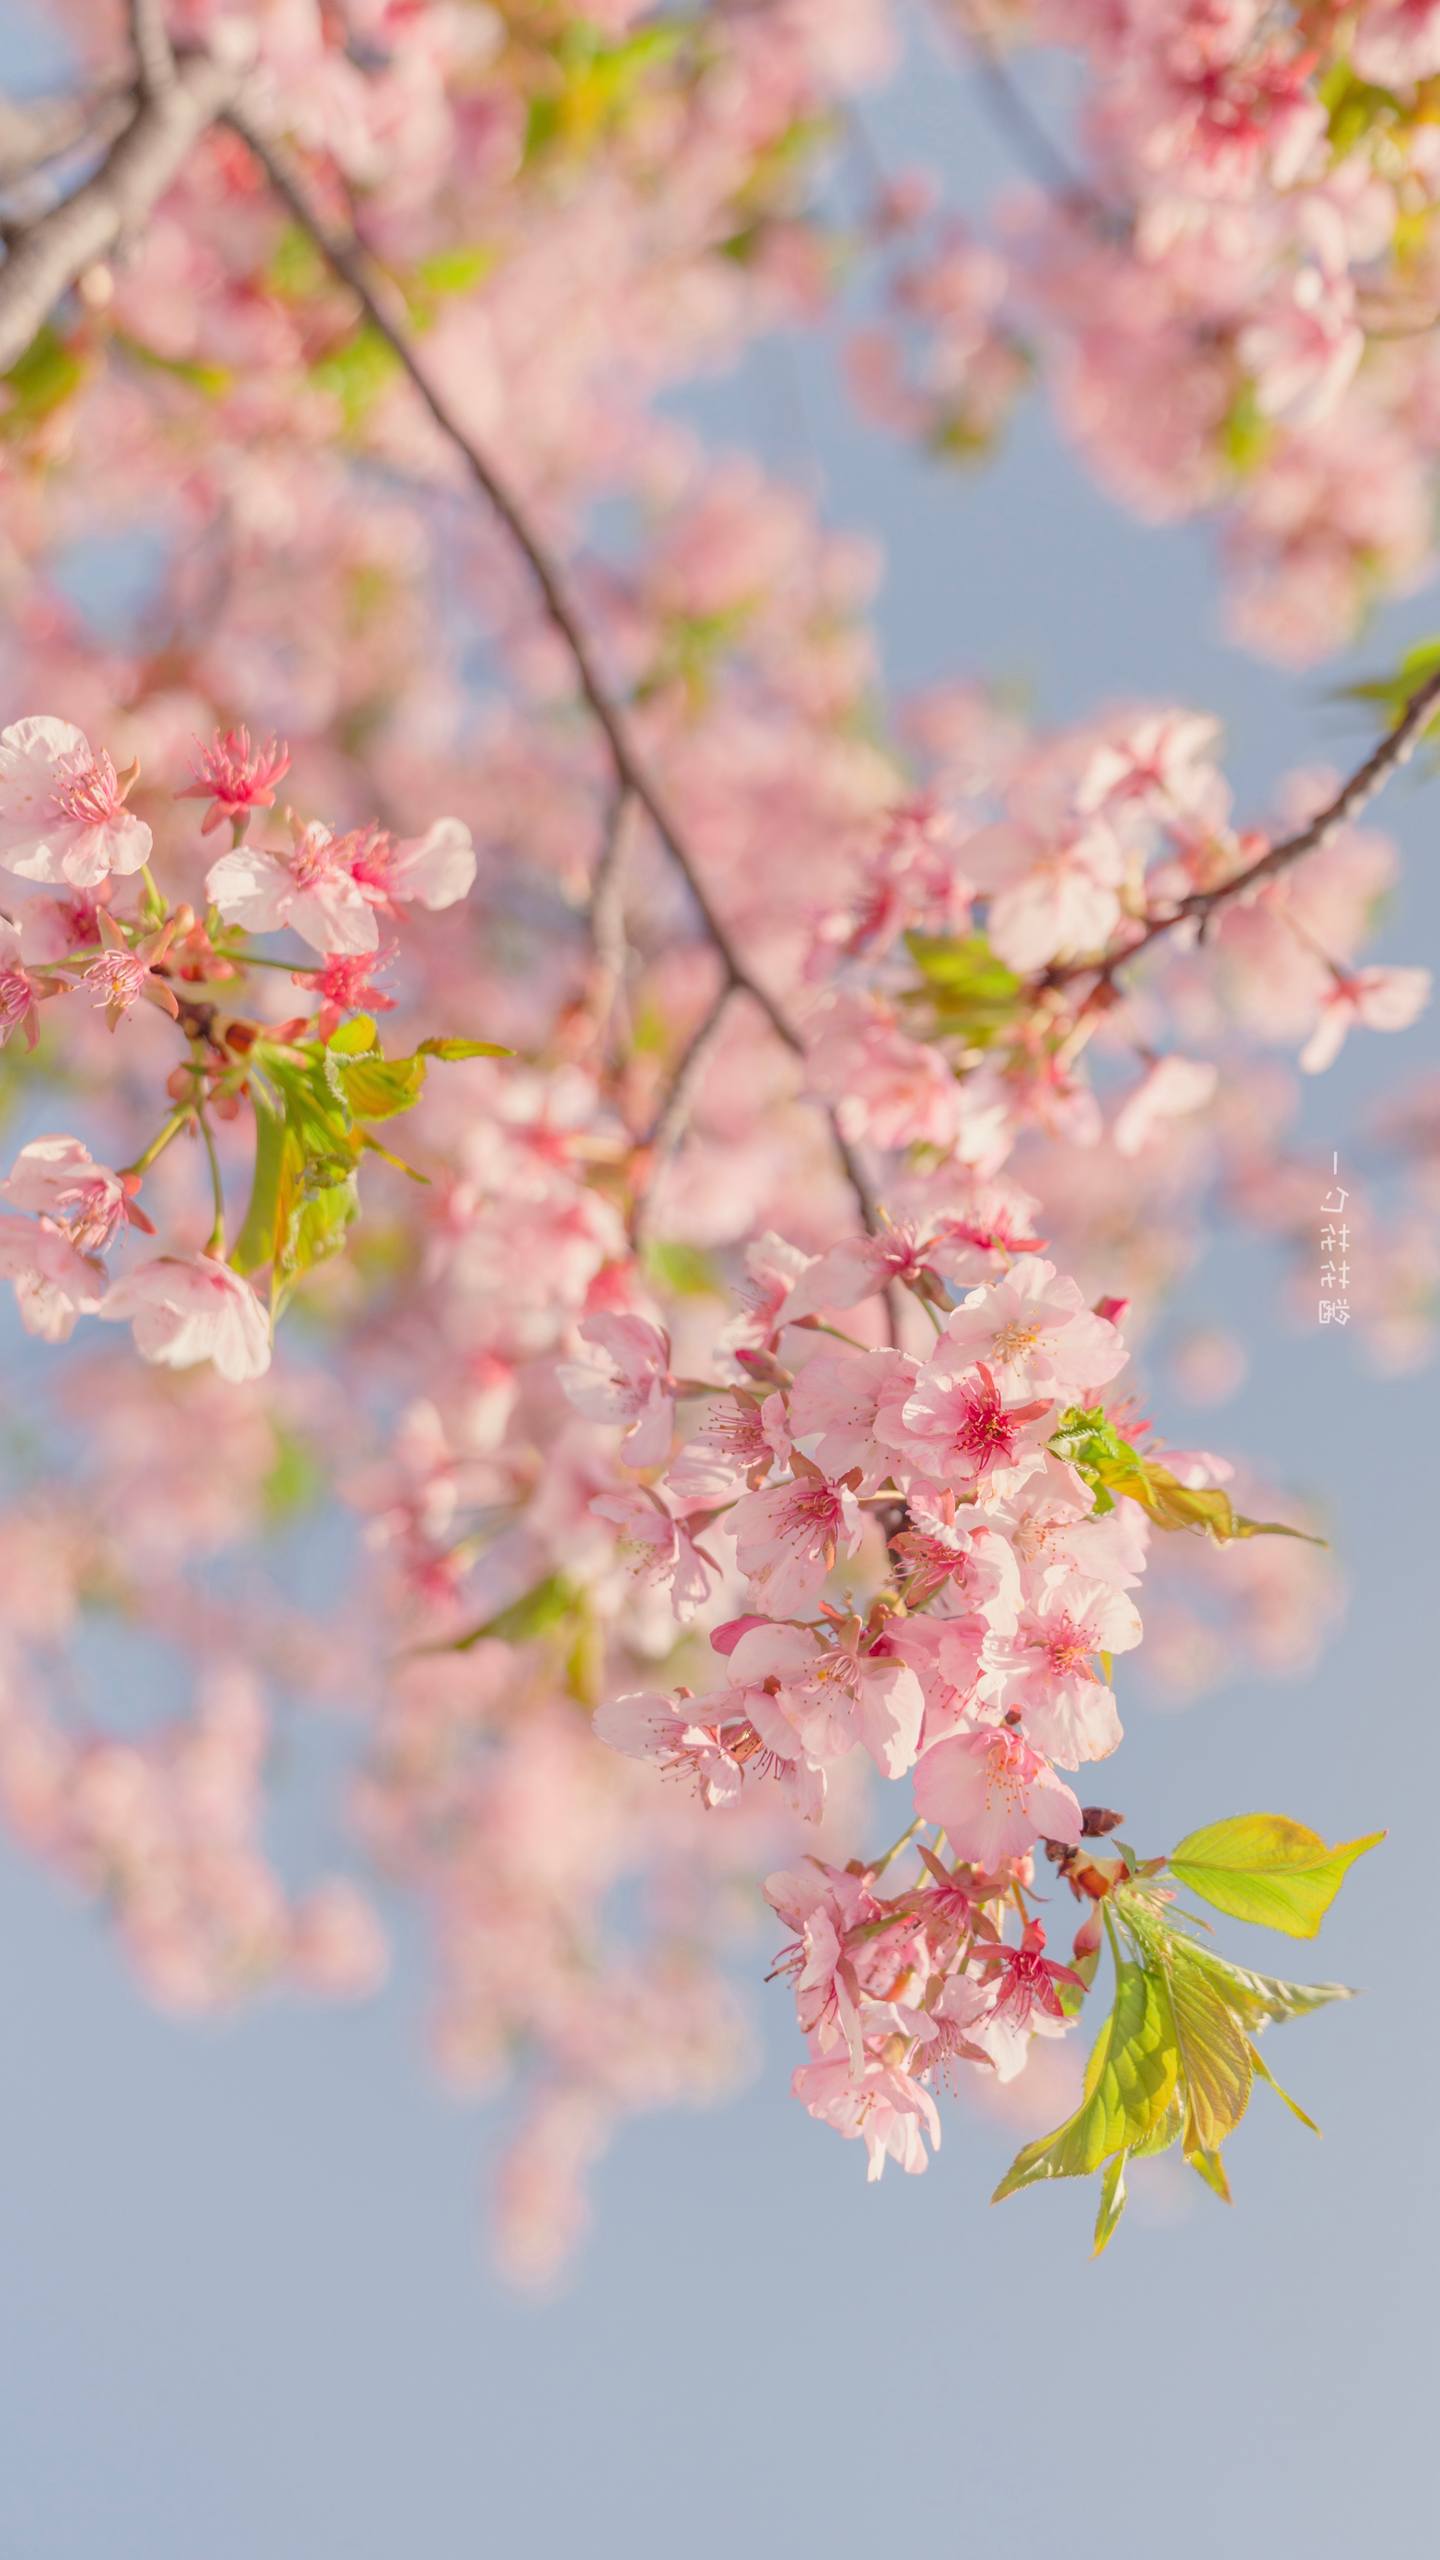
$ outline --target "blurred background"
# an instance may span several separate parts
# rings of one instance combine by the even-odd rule
[[[430,2073],[418,1964],[404,1946],[386,1992],[356,2012],[262,2006],[232,2024],[177,2027],[144,2008],[96,1919],[0,1848],[0,2035],[8,2063],[0,2140],[1,2560],[453,2560],[494,2547],[729,2553],[804,2547],[857,2557],[884,2537],[1097,2555],[1125,2546],[1319,2555],[1418,2542],[1431,2491],[1434,2035],[1425,2008],[1435,1733],[1433,1377],[1376,1378],[1344,1332],[1285,1322],[1267,1254],[1219,1235],[1174,1321],[1238,1331],[1252,1357],[1246,1388],[1217,1418],[1171,1419],[1327,1502],[1350,1611],[1314,1673],[1284,1685],[1246,1678],[1182,1711],[1121,1675],[1127,1746],[1111,1784],[1142,1847],[1236,1809],[1287,1810],[1338,1839],[1389,1824],[1389,1844],[1356,1872],[1317,1949],[1247,1932],[1244,1954],[1277,1972],[1344,1977],[1367,1996],[1270,2037],[1266,2055],[1325,2130],[1317,2144],[1262,2089],[1230,2155],[1237,2202],[1229,2213],[1168,2161],[1154,2165],[1109,2256],[1088,2263],[1092,2194],[1059,2187],[988,2205],[1017,2125],[951,2105],[943,2150],[926,2178],[865,2186],[862,2156],[809,2121],[786,2094],[795,2049],[786,1987],[759,1988],[771,1944],[762,1925],[751,1954],[764,2057],[749,2094],[714,2114],[642,2120],[599,2167],[594,2227],[564,2292],[538,2304],[507,2293],[486,2265],[482,2197],[497,2126],[446,2096]],[[1295,763],[1353,762],[1366,731],[1334,690],[1435,627],[1433,599],[1382,617],[1356,663],[1297,679],[1226,645],[1206,533],[1139,528],[1096,494],[1035,402],[983,477],[936,469],[857,419],[840,395],[840,335],[772,343],[675,404],[705,433],[819,489],[831,521],[873,534],[888,562],[878,616],[895,689],[981,671],[1011,676],[1057,721],[1136,695],[1217,711],[1244,815],[1262,817],[1273,780]],[[1004,182],[1004,150],[964,74],[923,33],[866,128],[883,160],[932,162],[959,204]],[[1433,1014],[1400,1045],[1358,1036],[1307,1099],[1314,1144],[1366,1167],[1377,1097],[1440,1053]],[[1375,957],[1434,962],[1440,942],[1440,778],[1412,771],[1383,813],[1405,850],[1404,888]],[[55,75],[36,13],[0,7],[0,76],[19,88]],[[6,1360],[45,1357],[7,1330]],[[302,1784],[280,1820],[313,1819]]]

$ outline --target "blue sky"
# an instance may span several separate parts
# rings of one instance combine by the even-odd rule
[[[1246,1932],[1257,1962],[1363,1983],[1366,1999],[1274,2034],[1270,2058],[1326,2129],[1318,2144],[1261,2093],[1232,2150],[1235,2210],[1196,2194],[1179,2220],[1137,2210],[1100,2266],[1088,2264],[1089,2197],[1065,2189],[985,2202],[1014,2138],[954,2107],[931,2174],[867,2189],[858,2152],[810,2123],[786,2096],[792,2030],[782,1988],[754,1994],[769,2050],[753,2091],[715,2115],[656,2118],[627,2132],[598,2174],[596,2228],[567,2294],[542,2308],[504,2294],[483,2256],[483,2186],[496,2123],[447,2099],[428,2076],[421,1969],[408,1959],[382,1998],[353,2015],[268,2008],[228,2025],[179,2030],[143,2008],[96,1918],[0,1848],[0,2034],[10,2061],[0,2136],[1,2560],[468,2560],[492,2549],[766,2554],[796,2545],[850,2560],[901,2537],[1093,2557],[1159,2545],[1174,2560],[1410,2545],[1428,2504],[1436,2201],[1422,2161],[1438,2090],[1424,2005],[1435,1773],[1432,1601],[1434,1379],[1377,1385],[1346,1338],[1277,1326],[1250,1252],[1219,1242],[1205,1266],[1206,1303],[1243,1326],[1256,1351],[1242,1437],[1286,1477],[1333,1493],[1351,1614],[1313,1679],[1278,1688],[1247,1680],[1179,1715],[1130,1714],[1120,1797],[1147,1843],[1251,1803],[1294,1812],[1336,1837],[1390,1824],[1390,1844],[1356,1873],[1316,1950]],[[1025,676],[1055,718],[1139,691],[1219,711],[1254,809],[1286,765],[1336,751],[1332,668],[1303,681],[1226,646],[1205,534],[1143,532],[1090,490],[1035,408],[998,469],[976,479],[933,471],[845,413],[825,338],[708,387],[690,406],[713,432],[821,475],[834,521],[874,528],[890,558],[880,617],[895,686],[986,668]],[[966,91],[927,56],[866,122],[889,161],[918,151],[984,188],[1001,163]],[[1386,811],[1408,858],[1387,952],[1432,960],[1440,933],[1440,785],[1399,787]],[[1430,1022],[1403,1044],[1356,1040],[1310,1103],[1316,1139],[1363,1163],[1365,1109],[1387,1082],[1438,1054]],[[1358,663],[1391,662],[1434,610],[1423,598],[1380,624]]]

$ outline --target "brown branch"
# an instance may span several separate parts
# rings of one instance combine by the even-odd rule
[[[1128,217],[1106,199],[1069,159],[1031,107],[1023,90],[1012,80],[997,39],[973,4],[963,8],[958,27],[940,0],[935,0],[935,14],[944,35],[955,34],[968,54],[977,81],[986,94],[996,121],[1006,132],[1014,153],[1037,184],[1060,204],[1112,239],[1125,237],[1132,226]]]
[[[458,455],[528,567],[546,615],[570,655],[582,695],[605,740],[617,788],[646,813],[680,875],[725,971],[726,993],[742,990],[752,998],[784,1045],[803,1061],[806,1043],[778,1001],[749,970],[727,926],[716,912],[684,837],[631,736],[626,715],[609,690],[561,574],[509,484],[469,434],[419,362],[410,340],[407,313],[394,307],[358,238],[336,232],[311,200],[307,190],[233,102],[223,110],[224,120],[248,147],[281,202],[357,300],[367,320],[395,357],[436,427]],[[873,1192],[831,1110],[829,1116],[837,1153],[866,1222],[873,1225],[878,1211]]]
[[[237,71],[196,55],[177,67],[173,81],[161,96],[144,99],[94,175],[60,203],[18,231],[0,273],[0,374],[9,369],[24,353],[64,295],[89,267],[142,225],[178,173],[191,149],[236,93]]]
[[[164,0],[129,0],[131,40],[139,92],[145,99],[159,99],[172,88],[177,76],[177,65],[166,21]]]
[[[621,787],[615,794],[590,888],[588,919],[596,966],[592,1003],[600,1044],[605,1047],[624,987],[629,958],[625,919],[625,888],[635,829],[636,806],[628,789]]]
[[[1216,910],[1331,842],[1337,833],[1372,801],[1392,775],[1412,758],[1440,698],[1440,673],[1438,669],[1409,697],[1398,719],[1330,800],[1308,823],[1287,837],[1275,841],[1247,867],[1216,886],[1191,892],[1164,915],[1147,919],[1142,932],[1123,949],[1104,958],[1076,961],[1054,966],[1042,973],[1040,985],[1054,987],[1091,974],[1100,982],[1113,985],[1117,971],[1184,922],[1197,919],[1202,935]]]
[[[0,96],[0,188],[10,189],[85,146],[103,148],[129,122],[134,105],[128,91],[116,90],[83,97],[70,95],[37,99],[20,106]],[[12,221],[11,229],[18,232],[20,224]]]
[[[705,1066],[720,1031],[729,1002],[738,989],[728,974],[682,1049],[640,1148],[646,1167],[644,1187],[636,1202],[632,1222],[633,1239],[639,1244],[649,1230],[649,1211],[659,1174],[680,1144]]]

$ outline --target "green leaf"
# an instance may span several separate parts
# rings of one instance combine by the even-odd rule
[[[221,364],[169,356],[125,332],[116,330],[113,340],[127,357],[144,369],[171,378],[201,392],[211,399],[220,397],[231,388],[234,378],[231,369]]]
[[[905,941],[920,974],[924,997],[933,1007],[941,1030],[966,1038],[975,1046],[987,1046],[1016,1014],[1023,996],[1023,980],[994,954],[984,934],[974,934],[958,940],[909,932]]]
[[[365,1013],[358,1013],[343,1021],[331,1034],[327,1045],[332,1053],[343,1056],[369,1055],[379,1050],[378,1028],[373,1017]]]
[[[90,368],[88,362],[72,348],[52,325],[44,324],[24,352],[0,379],[5,389],[0,402],[0,437],[16,442],[58,410],[80,389]]]
[[[1395,674],[1366,680],[1340,689],[1338,698],[1359,701],[1376,706],[1391,726],[1399,718],[1414,693],[1440,669],[1440,637],[1431,637],[1412,646],[1402,658]],[[1426,724],[1425,735],[1433,739],[1440,728],[1440,711],[1436,711]]]
[[[558,1573],[549,1575],[512,1603],[453,1641],[425,1651],[466,1652],[484,1640],[521,1643],[541,1634],[567,1617],[576,1604],[577,1592],[567,1579]]]
[[[1195,1968],[1174,1961],[1163,1968],[1185,2093],[1186,2115],[1183,2140],[1186,2152],[1216,2153],[1244,2115],[1249,2100],[1252,2076],[1248,2043],[1216,1986]]]
[[[433,1057],[450,1063],[478,1057],[510,1057],[515,1055],[514,1049],[502,1044],[460,1037],[432,1038],[421,1040],[416,1055],[423,1057]]]
[[[1188,2148],[1185,2155],[1188,2164],[1220,2200],[1228,2204],[1233,2202],[1228,2176],[1220,2153]]]
[[[366,320],[344,342],[312,365],[311,379],[337,401],[346,431],[353,435],[363,427],[376,400],[391,383],[399,369],[399,361],[384,336]]]
[[[1097,2257],[1103,2253],[1119,2224],[1126,2202],[1126,2165],[1129,2154],[1122,2150],[1107,2165],[1102,2179],[1100,2200],[1096,2220],[1092,2256]]]
[[[1281,1535],[1324,1547],[1327,1541],[1284,1524],[1255,1521],[1235,1511],[1223,1486],[1186,1487],[1163,1465],[1142,1458],[1124,1443],[1121,1457],[1101,1459],[1099,1479],[1110,1492],[1134,1500],[1158,1526],[1167,1531],[1190,1530],[1221,1544],[1260,1535]]]
[[[243,1224],[229,1255],[230,1264],[245,1276],[270,1263],[275,1257],[280,1208],[280,1195],[288,1136],[285,1118],[265,1088],[255,1079],[249,1088],[255,1116],[255,1160],[250,1199]]]
[[[1318,2136],[1321,2130],[1315,2122],[1282,2086],[1271,2071],[1256,2046],[1251,2042],[1249,2049],[1252,2068],[1276,2094],[1298,2121]]]
[[[1314,1937],[1353,1862],[1385,1838],[1383,1831],[1330,1848],[1317,1833],[1287,1818],[1269,1814],[1250,1814],[1213,1824],[1190,1834],[1170,1853],[1169,1866],[1180,1882],[1216,1909],[1254,1925],[1267,1926],[1296,1937]]]
[[[370,1121],[395,1116],[412,1108],[419,1099],[424,1086],[426,1067],[420,1056],[386,1060],[377,1053],[372,1056],[340,1059],[338,1072],[347,1103],[357,1120]]]
[[[702,1249],[684,1241],[647,1238],[644,1248],[644,1261],[647,1274],[659,1287],[677,1296],[723,1295],[724,1282],[713,1257]]]
[[[1336,1983],[1302,1984],[1264,1975],[1224,1959],[1210,1946],[1182,1941],[1184,1959],[1201,1967],[1214,1981],[1231,2010],[1246,2028],[1257,2031],[1266,2023],[1279,2022],[1310,2013],[1326,2005],[1357,1996],[1351,1987]]]
[[[996,2202],[1036,2181],[1087,2175],[1116,2153],[1140,2144],[1164,2115],[1176,2085],[1177,2051],[1162,1987],[1152,1971],[1123,1959],[1118,1963],[1115,2002],[1090,2055],[1082,2104],[1062,2127],[1022,2148],[995,2192]]]
[[[496,263],[498,253],[494,245],[479,243],[468,246],[459,245],[441,250],[422,259],[415,270],[417,283],[431,296],[448,297],[470,291],[491,273]]]
[[[1276,430],[1273,422],[1260,411],[1254,383],[1245,377],[1240,383],[1219,428],[1219,444],[1222,455],[1237,476],[1247,476],[1255,471],[1267,457],[1274,443]]]
[[[272,1295],[277,1311],[296,1283],[315,1267],[342,1251],[349,1228],[359,1214],[358,1186],[353,1173],[340,1182],[330,1182],[301,1198],[288,1218],[274,1268],[275,1278]]]

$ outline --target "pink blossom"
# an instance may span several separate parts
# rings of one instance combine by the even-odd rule
[[[1012,824],[985,829],[966,846],[966,856],[980,882],[993,884],[987,929],[993,951],[1015,971],[1027,975],[1063,955],[1103,950],[1121,917],[1117,890],[1124,873],[1124,851],[1105,820],[1088,816],[1066,828],[1058,839],[1048,840]]]
[[[261,934],[288,926],[322,955],[375,952],[380,938],[374,908],[349,868],[346,841],[319,824],[304,827],[285,853],[268,852],[244,843],[219,857],[206,876],[206,894],[225,920]]]
[[[1126,1594],[1075,1574],[1064,1574],[1053,1581],[1021,1611],[1016,1634],[995,1655],[1005,1707],[1020,1714],[1026,1737],[1048,1756],[1071,1768],[1107,1756],[1122,1738],[1114,1695],[1095,1667],[1096,1656],[1130,1650],[1141,1641],[1139,1614]]]
[[[111,875],[137,872],[149,858],[153,841],[149,827],[125,809],[125,795],[135,776],[122,781],[107,754],[94,754],[82,732],[70,723],[47,717],[29,717],[0,731],[0,866],[33,881],[89,887]]]
[[[761,1399],[736,1388],[712,1397],[698,1431],[684,1444],[666,1474],[666,1489],[682,1511],[713,1508],[731,1500],[745,1485],[758,1490],[777,1465],[789,1465],[792,1445],[785,1402],[777,1392]]]
[[[23,964],[20,932],[8,917],[0,916],[0,1049],[17,1029],[22,1032],[27,1049],[34,1049],[38,1038],[38,1000],[40,989]]]
[[[265,1308],[249,1283],[210,1255],[155,1256],[114,1282],[99,1313],[108,1321],[131,1322],[136,1347],[145,1361],[177,1370],[209,1361],[227,1381],[238,1383],[258,1377],[270,1368],[270,1327]]]
[[[810,1856],[796,1869],[771,1874],[763,1885],[766,1899],[794,1933],[794,1942],[778,1953],[772,1975],[787,1975],[793,1980],[799,2029],[822,2051],[843,2042],[855,2078],[863,2076],[865,2059],[860,2027],[859,1986],[845,1947],[846,1931],[878,1916],[879,1909],[862,1878]]]
[[[272,735],[263,745],[253,746],[248,729],[243,726],[216,732],[210,744],[202,748],[195,779],[177,796],[210,802],[200,831],[206,835],[225,821],[245,820],[251,812],[274,805],[276,788],[290,767],[289,749]]]
[[[898,1778],[913,1764],[918,1750],[925,1695],[912,1667],[899,1654],[867,1644],[859,1620],[852,1619],[833,1629],[830,1640],[817,1643],[809,1631],[782,1625],[748,1630],[734,1646],[731,1659],[737,1678],[773,1688],[776,1699],[811,1758],[822,1765],[861,1744],[885,1777]]]
[[[787,1615],[801,1611],[816,1599],[840,1554],[853,1554],[861,1536],[861,1519],[853,1492],[800,1460],[801,1471],[791,1482],[743,1496],[729,1516],[740,1570],[754,1582],[756,1596],[771,1615]]]
[[[983,1365],[1004,1395],[1046,1395],[1063,1404],[1107,1383],[1127,1363],[1126,1342],[1112,1323],[1089,1310],[1075,1280],[1058,1275],[1052,1263],[1027,1258],[997,1282],[969,1293],[949,1318],[927,1369],[926,1376],[950,1376]]]
[[[1077,1798],[1036,1750],[1011,1729],[990,1727],[941,1739],[923,1753],[915,1771],[915,1803],[923,1818],[942,1826],[956,1856],[994,1875],[1013,1859],[1026,1855],[1039,1837],[1077,1846],[1081,1837],[1081,1809]]]
[[[937,2150],[941,2139],[940,2117],[928,2092],[905,2071],[868,2058],[862,2080],[856,2081],[846,2052],[798,2066],[791,2087],[807,2111],[848,2138],[864,2140],[868,2160],[867,2179],[873,2182],[882,2176],[887,2158],[893,2158],[909,2174],[922,2173],[927,2165],[924,2135]]]
[[[1336,406],[1354,375],[1366,348],[1364,334],[1356,319],[1355,290],[1348,272],[1338,273],[1321,263],[1305,263],[1285,288],[1271,296],[1241,333],[1237,352],[1254,381],[1256,403],[1261,415],[1306,424],[1322,417]]]
[[[51,1343],[68,1340],[78,1314],[100,1312],[104,1278],[99,1266],[84,1256],[64,1229],[43,1219],[34,1222],[0,1218],[0,1275],[12,1281],[21,1319],[27,1331]]]
[[[648,1489],[636,1488],[597,1497],[590,1506],[594,1514],[617,1525],[617,1549],[622,1562],[638,1580],[649,1587],[668,1588],[675,1616],[683,1622],[693,1616],[708,1596],[717,1569],[684,1528]]]
[[[1300,1066],[1308,1073],[1321,1072],[1334,1061],[1353,1023],[1384,1032],[1410,1028],[1430,999],[1432,978],[1430,970],[1418,967],[1374,968],[1351,973],[1336,971],[1324,999],[1319,1020],[1300,1056]]]
[[[652,1691],[623,1695],[597,1707],[592,1726],[597,1739],[629,1757],[656,1761],[666,1775],[684,1775],[693,1782],[706,1806],[711,1809],[737,1801],[741,1788],[743,1771],[714,1726],[690,1719],[670,1698]]]
[[[470,829],[459,819],[448,817],[434,821],[422,837],[397,841],[382,832],[361,840],[350,863],[354,878],[378,906],[415,903],[432,912],[450,908],[468,895],[476,876],[476,857]]]
[[[980,1944],[974,1951],[971,1962],[990,1977],[990,2015],[1023,2032],[1043,2020],[1063,2026],[1069,2023],[1056,1985],[1062,1981],[1083,1991],[1083,1977],[1072,1968],[1045,1956],[1046,1932],[1042,1923],[1032,1918],[1025,1923],[1019,1948],[1006,1944]]]
[[[395,1010],[396,998],[374,982],[372,972],[394,960],[398,946],[391,944],[366,953],[330,955],[321,969],[294,972],[294,984],[318,994],[322,1000],[314,1024],[316,1036],[327,1041],[345,1015],[357,1009],[377,1013]]]
[[[1366,6],[1358,12],[1352,38],[1352,62],[1358,77],[1382,87],[1405,89],[1440,73],[1440,0],[1367,0]]]
[[[791,1433],[826,1476],[836,1480],[857,1470],[863,1487],[873,1489],[890,1476],[894,1461],[893,1434],[917,1378],[919,1363],[896,1349],[818,1353],[799,1373],[789,1398],[788,1420]]]
[[[1168,1120],[1200,1108],[1211,1100],[1217,1088],[1219,1071],[1213,1063],[1170,1055],[1153,1060],[1140,1084],[1131,1091],[1115,1116],[1111,1132],[1113,1144],[1124,1157],[1141,1154]]]
[[[1047,1450],[1030,1458],[988,1513],[1031,1586],[1042,1587],[1060,1573],[1075,1570],[1112,1586],[1123,1587],[1140,1579],[1146,1561],[1148,1525],[1138,1505],[1121,1501],[1102,1517],[1095,1516],[1093,1491],[1074,1467]]]
[[[639,1469],[660,1466],[668,1456],[673,1436],[675,1404],[668,1335],[644,1317],[625,1314],[592,1316],[581,1323],[578,1333],[593,1352],[589,1359],[561,1364],[557,1378],[573,1406],[590,1420],[626,1425],[621,1449],[627,1463]]]
[[[1008,1404],[992,1372],[982,1363],[972,1363],[942,1343],[935,1357],[923,1367],[892,1431],[897,1450],[935,1485],[958,1482],[983,1487],[991,1498],[1004,1491],[1012,1470],[1037,1449],[1054,1426],[1055,1406],[1050,1397]]]
[[[92,1159],[80,1140],[63,1135],[38,1138],[22,1148],[9,1174],[0,1185],[0,1195],[14,1207],[63,1224],[73,1243],[85,1253],[104,1250],[127,1215],[130,1194],[122,1177]]]

